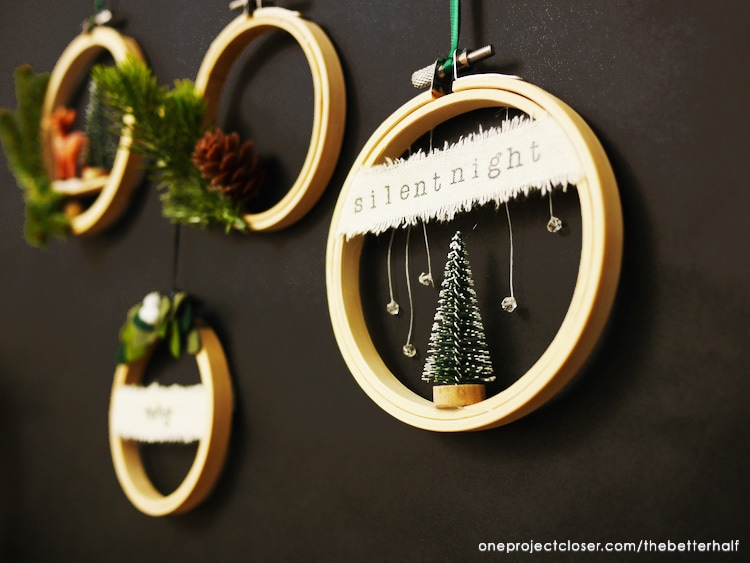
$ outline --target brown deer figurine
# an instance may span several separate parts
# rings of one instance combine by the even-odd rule
[[[60,107],[55,110],[50,117],[52,144],[52,150],[54,158],[56,179],[63,180],[78,177],[78,166],[82,154],[88,146],[88,139],[82,131],[70,131],[76,116],[76,110]]]

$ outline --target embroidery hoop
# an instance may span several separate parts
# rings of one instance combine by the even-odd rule
[[[392,114],[371,136],[352,167],[337,202],[328,238],[326,271],[329,308],[334,332],[343,356],[355,379],[371,399],[395,418],[419,428],[436,431],[466,431],[493,428],[525,416],[545,403],[572,378],[590,354],[603,330],[614,300],[622,259],[622,215],[615,177],[601,144],[583,119],[568,106],[542,89],[513,77],[491,74],[479,74],[454,80],[453,93],[435,99],[430,92],[419,95]],[[423,134],[449,119],[474,110],[495,106],[515,108],[536,119],[547,114],[558,122],[581,160],[586,177],[577,186],[581,210],[582,239],[580,263],[575,290],[565,318],[549,346],[532,367],[513,384],[499,393],[478,403],[455,410],[438,410],[433,403],[406,388],[387,367],[374,346],[366,325],[361,304],[359,275],[363,236],[347,239],[337,234],[337,228],[352,178],[360,170],[399,156]]]
[[[204,438],[199,441],[195,459],[184,481],[169,495],[162,495],[152,484],[144,468],[137,441],[122,438],[114,433],[111,419],[109,426],[109,436],[111,452],[117,478],[128,499],[143,513],[153,516],[161,516],[186,512],[198,505],[212,490],[224,464],[230,436],[233,405],[233,395],[227,362],[220,342],[213,330],[201,325],[199,329],[202,346],[195,358],[199,369],[201,381],[207,392],[207,417],[211,425]],[[116,367],[111,397],[121,385],[140,385],[149,359],[148,355],[131,364],[120,364]],[[110,418],[112,415],[112,403],[110,403]]]
[[[99,26],[76,37],[63,52],[51,73],[42,111],[42,140],[44,159],[50,177],[54,178],[54,163],[50,135],[50,117],[54,110],[68,102],[80,84],[81,78],[102,52],[108,51],[119,66],[129,55],[143,60],[142,52],[135,41],[111,28]],[[123,128],[112,168],[104,186],[94,202],[84,211],[71,219],[71,230],[74,235],[95,234],[109,227],[124,211],[132,193],[140,179],[140,156],[130,152],[131,139],[125,128]]]
[[[276,7],[255,9],[251,14],[242,14],[227,25],[211,44],[203,60],[196,79],[196,89],[207,101],[207,120],[215,121],[223,86],[233,63],[250,43],[265,33],[275,29],[280,29],[290,34],[301,47],[311,70],[314,93],[314,116],[309,148],[299,175],[290,189],[276,205],[261,213],[245,214],[244,218],[251,230],[258,231],[281,230],[301,219],[318,201],[332,176],[342,144],[346,109],[345,86],[339,58],[332,44],[320,27],[302,18],[298,12]]]

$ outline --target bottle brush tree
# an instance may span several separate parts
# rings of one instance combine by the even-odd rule
[[[436,384],[447,385],[476,384],[493,381],[495,377],[479,308],[467,252],[459,230],[457,231],[451,241],[430,338],[427,356],[423,370],[422,379]]]

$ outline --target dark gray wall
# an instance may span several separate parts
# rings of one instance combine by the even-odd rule
[[[484,68],[516,73],[565,100],[589,122],[609,154],[621,190],[626,230],[623,276],[609,329],[592,361],[562,396],[533,415],[500,429],[470,434],[439,434],[414,429],[386,415],[360,390],[342,360],[330,327],[325,290],[325,245],[333,207],[349,167],[374,128],[412,95],[409,74],[448,49],[448,3],[311,1],[280,3],[300,10],[328,32],[344,65],[349,107],[344,146],[334,178],[321,202],[301,223],[281,233],[240,237],[183,229],[179,282],[200,300],[226,346],[236,390],[237,407],[228,464],[211,499],[189,515],[158,519],[143,516],[126,500],[114,476],[107,440],[107,412],[117,331],[128,308],[151,290],[170,288],[172,228],[162,217],[155,186],[145,181],[125,219],[106,235],[54,244],[46,253],[27,247],[22,238],[23,204],[3,158],[0,167],[0,500],[0,541],[8,560],[38,561],[223,560],[376,560],[451,561],[479,559],[478,543],[504,541],[747,540],[748,500],[748,350],[747,173],[749,10],[746,1],[464,1],[462,45],[494,44],[499,54]],[[279,156],[278,173],[293,178],[307,144],[294,133],[309,130],[309,78],[299,51],[280,39],[261,52],[227,113]],[[209,43],[232,18],[224,0],[196,2],[130,0],[112,3],[163,83],[194,77]],[[3,2],[0,20],[0,106],[14,106],[12,69],[23,62],[50,71],[90,10],[91,1],[61,2]],[[193,452],[164,445],[148,456],[157,482],[178,482]]]

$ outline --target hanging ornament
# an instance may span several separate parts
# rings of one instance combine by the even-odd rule
[[[109,435],[111,452],[116,475],[127,497],[141,511],[152,516],[161,516],[186,512],[201,503],[213,489],[223,466],[228,447],[233,406],[233,395],[227,362],[220,342],[213,331],[193,315],[193,308],[186,294],[179,292],[168,295],[152,292],[130,311],[120,333],[120,344],[109,409]],[[138,442],[198,442],[195,460],[183,482],[170,494],[162,495],[149,480],[141,458]],[[173,357],[178,358],[184,352],[194,355],[198,366],[201,381],[199,385],[183,386],[164,386],[154,383],[146,387],[141,384],[147,364],[154,351],[162,342],[166,342]]]
[[[206,103],[206,120],[215,122],[225,81],[233,64],[246,47],[261,36],[274,30],[282,30],[292,36],[302,49],[311,70],[314,94],[314,109],[312,133],[307,154],[298,177],[284,197],[270,209],[257,213],[243,213],[242,217],[248,229],[254,231],[279,230],[288,227],[303,217],[319,199],[333,174],[343,139],[346,100],[343,73],[335,48],[322,29],[315,24],[302,18],[299,12],[275,7],[264,8],[259,0],[253,4],[247,0],[239,0],[229,4],[232,9],[243,8],[243,13],[228,24],[210,45],[196,77],[196,90]]]
[[[98,233],[113,224],[123,213],[140,177],[138,156],[130,152],[130,140],[125,129],[121,131],[119,142],[103,138],[110,135],[104,128],[91,135],[97,126],[92,121],[100,119],[95,106],[101,101],[95,89],[91,94],[86,116],[86,133],[75,129],[77,111],[70,106],[88,70],[103,53],[111,55],[116,65],[122,65],[127,58],[144,59],[135,41],[104,25],[111,17],[105,17],[100,7],[82,34],[75,38],[65,49],[50,75],[35,75],[28,66],[20,67],[15,74],[19,109],[15,112],[0,109],[0,140],[7,155],[10,167],[23,191],[26,204],[26,237],[29,244],[45,247],[51,238],[65,238],[68,234],[79,235]],[[99,151],[111,151],[112,146],[117,147],[107,162],[98,159]]]
[[[348,367],[365,392],[382,408],[395,417],[414,426],[434,431],[466,431],[495,427],[525,416],[546,402],[571,379],[595,347],[613,304],[622,257],[622,216],[615,178],[605,153],[593,132],[578,114],[553,95],[514,76],[494,74],[466,75],[468,69],[493,52],[491,45],[477,50],[458,50],[458,1],[452,0],[451,52],[413,76],[417,85],[431,88],[402,106],[375,131],[353,165],[341,191],[330,228],[327,251],[327,288],[330,314],[335,336]],[[439,409],[401,384],[375,349],[364,318],[358,277],[364,235],[432,220],[449,221],[456,214],[493,201],[498,206],[516,197],[537,191],[546,196],[557,185],[575,186],[580,201],[582,246],[576,286],[567,312],[553,340],[539,359],[512,385],[476,404],[456,409]],[[445,121],[473,110],[493,107],[516,110],[523,115],[506,120],[501,127],[479,131],[444,149],[415,154],[401,161],[401,156],[418,139]],[[518,305],[509,299],[504,306],[512,310]],[[402,186],[397,193],[383,186]]]

